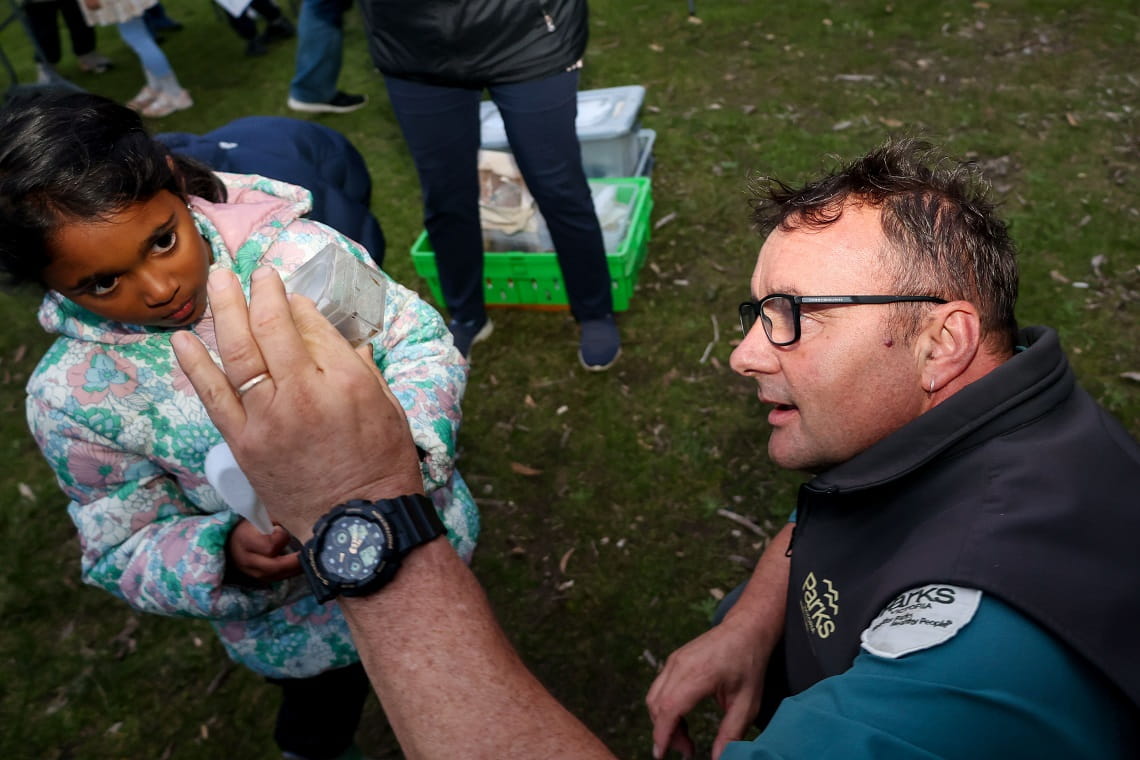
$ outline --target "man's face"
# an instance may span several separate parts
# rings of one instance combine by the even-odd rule
[[[801,340],[782,348],[770,344],[760,319],[730,357],[733,370],[757,381],[760,401],[774,406],[768,417],[772,430],[768,448],[771,459],[782,468],[819,472],[851,458],[922,413],[925,399],[914,349],[889,336],[890,305],[801,306]],[[847,205],[838,221],[819,229],[774,230],[763,246],[750,284],[753,298],[759,299],[776,292],[794,295],[890,295],[894,289],[886,273],[886,244],[877,209]]]

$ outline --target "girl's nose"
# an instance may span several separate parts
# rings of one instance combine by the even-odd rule
[[[158,266],[151,266],[144,269],[140,276],[141,293],[147,306],[153,308],[168,305],[175,297],[179,289],[178,279]]]

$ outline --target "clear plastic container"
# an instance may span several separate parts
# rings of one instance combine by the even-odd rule
[[[639,146],[638,117],[647,91],[640,84],[582,91],[577,92],[577,112],[575,127],[581,146],[583,165],[588,178],[637,176],[638,172]],[[484,101],[480,103],[481,141],[482,148],[496,150],[510,150],[502,117],[493,101]]]
[[[286,292],[301,294],[313,300],[319,310],[354,347],[369,341],[383,330],[387,281],[380,272],[369,267],[349,252],[334,244],[329,244],[285,279]]]

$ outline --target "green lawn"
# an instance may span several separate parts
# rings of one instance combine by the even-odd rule
[[[657,132],[652,241],[630,310],[620,317],[626,352],[611,372],[592,376],[577,366],[575,333],[565,312],[497,311],[495,335],[477,349],[464,409],[460,467],[481,502],[485,532],[473,563],[509,633],[539,677],[622,757],[649,757],[650,729],[642,701],[658,662],[704,627],[716,596],[745,579],[764,539],[717,513],[728,508],[773,532],[790,510],[799,476],[775,470],[765,459],[766,422],[751,385],[727,368],[736,333],[735,305],[744,297],[759,238],[749,229],[746,185],[756,172],[800,181],[835,156],[854,157],[892,133],[919,132],[978,161],[989,171],[1021,249],[1020,321],[1057,326],[1086,388],[1140,435],[1140,384],[1122,374],[1140,372],[1140,210],[1140,10],[1134,0],[1078,4],[1049,0],[924,3],[807,0],[782,6],[755,0],[697,0],[698,24],[680,0],[594,1],[583,89],[642,83],[648,90],[641,123]],[[80,582],[78,547],[63,499],[23,424],[23,384],[49,342],[34,320],[37,292],[0,291],[0,422],[5,456],[0,467],[0,756],[24,758],[272,758],[276,690],[245,670],[231,669],[207,624],[134,615],[124,604]],[[157,129],[201,132],[251,113],[290,115],[284,104],[293,61],[289,42],[254,60],[206,1],[168,0],[167,8],[187,26],[163,45],[197,106],[155,124]],[[346,133],[363,152],[375,177],[374,208],[389,241],[386,269],[427,296],[407,253],[422,225],[415,174],[354,12],[349,16],[342,88],[371,96],[366,110],[320,119]],[[112,29],[99,31],[100,47],[118,66],[105,76],[81,74],[68,53],[59,71],[87,89],[124,100],[141,86],[141,70]],[[369,706],[361,743],[376,756],[399,756],[377,705]],[[26,81],[33,69],[21,29],[12,25],[0,33],[0,43]],[[708,746],[715,709],[709,704],[691,722]]]

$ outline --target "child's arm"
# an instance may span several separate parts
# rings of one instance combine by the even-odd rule
[[[255,616],[282,604],[289,588],[283,584],[262,590],[224,584],[226,542],[239,517],[228,510],[212,514],[202,512],[189,502],[174,477],[141,455],[125,451],[89,425],[31,395],[27,400],[29,425],[65,493],[72,499],[68,511],[78,530],[82,551],[83,581],[108,591],[142,612],[214,619],[241,619]]]

